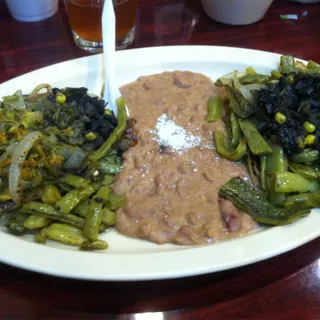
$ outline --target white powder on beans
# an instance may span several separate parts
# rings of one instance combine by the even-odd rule
[[[157,123],[155,127],[155,130],[151,130],[150,133],[156,135],[153,139],[157,141],[162,146],[171,148],[172,150],[182,152],[187,150],[193,147],[199,146],[201,142],[201,137],[194,135],[188,131],[184,128],[175,124],[174,119],[169,119],[167,115],[164,114],[157,119]]]

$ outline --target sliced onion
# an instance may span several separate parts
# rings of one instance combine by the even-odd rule
[[[48,94],[52,94],[52,87],[48,84],[44,84],[46,83],[42,84],[41,84],[35,87],[29,96],[29,100],[32,101],[34,101],[38,94],[42,89],[46,89]]]
[[[22,166],[25,160],[27,155],[33,146],[36,141],[42,137],[42,133],[35,131],[26,135],[16,148],[14,152],[12,157],[12,161],[9,170],[9,191],[11,195],[12,199],[16,204],[20,204],[22,200],[21,174]]]

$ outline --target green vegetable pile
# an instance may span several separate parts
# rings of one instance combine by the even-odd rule
[[[205,121],[214,121],[222,117],[228,127],[228,137],[222,132],[214,132],[214,138],[217,152],[223,157],[233,161],[243,161],[247,167],[251,180],[252,186],[238,178],[231,179],[220,191],[220,196],[230,199],[240,208],[248,212],[256,221],[273,225],[281,225],[290,223],[310,213],[311,208],[320,207],[320,65],[312,61],[305,65],[290,56],[281,56],[279,69],[272,71],[270,75],[259,74],[250,66],[245,73],[234,72],[226,75],[217,80],[216,85],[222,88],[221,97],[208,100],[208,114]],[[227,107],[222,109],[223,103]]]
[[[88,95],[86,88],[72,88],[58,89],[45,84],[36,87],[30,95],[23,95],[20,90],[10,96],[6,96],[0,104],[0,213],[9,232],[16,235],[33,234],[36,242],[44,243],[49,239],[76,246],[84,250],[107,249],[107,243],[97,237],[116,223],[116,209],[123,205],[123,198],[112,192],[111,186],[115,175],[122,170],[122,153],[136,143],[133,131],[134,122],[130,119],[127,126],[126,108],[122,98],[117,99],[118,111],[118,120],[111,111],[105,108],[105,102],[97,97]],[[38,93],[44,89],[48,91],[44,94]]]

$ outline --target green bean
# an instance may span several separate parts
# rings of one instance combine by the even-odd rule
[[[272,225],[283,225],[291,223],[309,214],[311,210],[307,209],[298,209],[300,210],[286,208],[282,208],[271,203],[267,200],[262,192],[246,183],[240,178],[237,177],[232,179],[220,188],[219,195],[232,201],[236,206],[245,211],[252,216],[253,219],[259,222]]]
[[[57,211],[53,206],[34,201],[32,201],[22,206],[23,207],[19,210],[22,212],[26,212],[32,214],[38,215],[58,221],[67,223],[80,228],[83,228],[84,224],[84,219],[73,214],[64,214]]]
[[[316,192],[312,193],[301,193],[287,197],[285,202],[284,205],[285,207],[304,208],[319,208],[320,206],[320,192]]]
[[[116,213],[107,208],[103,208],[102,211],[103,212],[102,221],[105,225],[110,226],[114,225],[116,223],[117,215]]]
[[[296,67],[294,58],[292,56],[288,56],[283,55],[280,59],[280,64],[279,71],[283,74],[287,74],[296,71]]]
[[[239,145],[241,137],[241,131],[236,114],[235,113],[231,111],[230,113],[229,122],[229,128],[230,140],[230,148],[233,149],[234,149]]]
[[[35,229],[44,227],[50,224],[52,220],[48,218],[40,216],[34,215],[30,215],[24,223],[24,227],[28,229]]]
[[[90,240],[95,242],[98,238],[98,233],[100,224],[101,226],[102,216],[102,209],[103,203],[99,202],[97,202],[97,199],[93,199],[91,202],[88,214],[86,218],[85,223],[83,230],[84,235]]]
[[[126,111],[126,107],[122,97],[121,97],[117,99],[118,115],[117,120],[118,118],[118,126],[117,126],[109,137],[100,148],[89,155],[89,160],[92,161],[96,161],[106,156],[114,143],[118,140],[119,140],[122,135],[126,129],[126,124],[127,118]]]
[[[113,176],[111,175],[105,175],[103,180],[102,183],[104,185],[109,185],[113,183]]]
[[[3,191],[0,195],[0,201],[3,202],[7,201],[12,200],[11,193],[10,195],[9,189],[7,189]]]
[[[223,157],[233,161],[238,161],[242,159],[246,152],[246,139],[242,138],[239,143],[237,147],[234,151],[229,151],[225,146],[225,136],[223,132],[216,131],[214,134],[215,144],[217,153]]]
[[[266,155],[262,155],[261,157],[260,155],[260,183],[262,190],[266,191],[266,176],[267,160]]]
[[[90,185],[84,189],[74,189],[69,192],[58,201],[54,204],[59,210],[61,212],[65,214],[70,213],[74,207],[84,200],[91,196],[97,189],[96,185],[90,184],[92,185]]]
[[[224,88],[229,100],[229,105],[231,109],[237,116],[241,118],[245,118],[249,116],[252,112],[253,111],[252,106],[237,89],[233,88],[228,85],[224,85]]]
[[[7,221],[6,226],[7,230],[11,233],[17,235],[21,235],[25,230],[24,223],[28,217],[28,215],[24,213],[20,212],[16,213]]]
[[[260,84],[264,84],[268,82],[270,79],[270,77],[266,75],[258,74],[246,74],[239,79],[241,84],[244,85],[256,83]]]
[[[282,193],[293,192],[302,192],[315,191],[319,190],[319,183],[316,181],[311,181],[297,174],[289,172],[277,172],[276,174],[275,187],[275,191],[278,192]]]
[[[285,200],[285,195],[281,193],[275,191],[275,176],[277,172],[288,172],[288,162],[287,157],[283,149],[280,145],[269,142],[269,144],[272,149],[272,153],[265,156],[266,160],[265,183],[269,201],[274,204],[282,205]]]
[[[46,235],[47,235],[47,238],[69,245],[77,246],[81,246],[87,239],[83,236],[82,231],[82,230],[74,226],[73,226],[66,224],[57,223],[53,223],[48,227]]]
[[[34,240],[39,243],[44,244],[46,243],[47,239],[47,235],[48,227],[45,227],[41,229],[42,230],[36,232]]]
[[[300,163],[310,163],[312,162],[320,159],[320,152],[314,149],[306,149],[301,153],[293,155],[290,159],[295,162]]]
[[[95,165],[94,164],[94,168],[97,168],[100,173],[114,175],[120,173],[123,169],[121,158],[114,155],[112,155],[103,158],[99,160],[98,167]]]
[[[102,223],[107,226],[111,226],[115,224],[117,216],[117,214],[106,207],[102,209]],[[82,216],[80,217],[86,218],[88,215],[90,204],[86,203],[80,203],[79,205],[74,208],[72,212],[76,214]]]
[[[86,218],[88,214],[90,203],[90,201],[86,200],[78,204],[72,211],[72,213],[76,214],[82,217]]]
[[[279,80],[282,76],[282,74],[278,71],[273,70],[271,73],[272,78],[276,80]]]
[[[71,191],[72,190],[74,189],[69,185],[65,183],[59,182],[57,184],[62,191],[66,192],[66,193]]]
[[[90,240],[95,242],[98,238],[98,234],[100,225],[101,225],[103,212],[102,211],[103,205],[108,199],[108,197],[112,189],[108,186],[102,186],[98,191],[91,201],[88,214],[85,220],[85,224],[83,230],[84,235]]]
[[[108,243],[102,240],[97,240],[95,241],[86,241],[81,244],[80,249],[85,251],[98,250],[103,250],[108,248]]]
[[[258,155],[267,154],[272,152],[272,150],[268,144],[265,140],[261,135],[252,122],[246,119],[238,119],[239,124],[241,129],[243,133],[246,138],[248,145],[250,149],[253,154]]]
[[[66,176],[62,178],[62,182],[64,182],[73,187],[77,189],[83,189],[87,188],[90,184],[90,180],[82,178],[82,177],[72,174],[67,174]]]
[[[307,65],[307,68],[310,70],[318,73],[319,72],[320,74],[320,65],[315,62],[311,60],[310,60]]]
[[[61,197],[60,190],[59,192],[58,188],[53,185],[48,185],[44,187],[44,188],[41,195],[41,200],[45,203],[49,204],[53,204],[58,201]]]
[[[122,206],[123,206],[124,202],[124,198],[121,196],[114,194],[116,193],[111,192],[108,199],[106,206],[107,208],[111,210],[115,210]]]
[[[246,74],[251,74],[252,75],[257,74],[257,73],[253,67],[249,66],[246,70]]]
[[[208,112],[207,116],[205,118],[206,122],[213,122],[219,119],[221,119],[222,113],[222,102],[220,98],[218,97],[210,97],[207,104]]]
[[[302,176],[307,179],[313,180],[319,178],[319,172],[313,168],[309,166],[303,165],[296,163],[290,163],[289,166],[292,172],[299,174],[301,176]]]

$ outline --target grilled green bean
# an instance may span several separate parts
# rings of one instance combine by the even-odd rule
[[[313,193],[302,193],[294,195],[287,197],[285,202],[284,205],[285,207],[300,208],[319,208],[320,206],[320,192],[315,192]]]
[[[28,215],[24,213],[20,212],[16,213],[7,221],[6,226],[7,230],[11,233],[17,235],[21,235],[25,230],[24,223],[28,217]]]
[[[295,162],[298,163],[310,163],[312,162],[320,159],[320,152],[314,149],[306,149],[301,153],[293,155],[290,159]]]
[[[53,206],[34,201],[32,201],[22,206],[23,207],[19,211],[37,215],[38,215],[58,221],[67,223],[80,228],[83,228],[84,224],[84,219],[73,214],[63,214],[57,211]]]
[[[272,149],[272,153],[265,155],[266,159],[265,181],[266,189],[268,196],[269,201],[273,204],[282,205],[285,200],[285,194],[281,193],[275,191],[275,181],[276,177],[275,176],[277,172],[288,172],[288,162],[287,157],[283,149],[280,145],[269,142],[269,144]]]
[[[126,108],[125,104],[122,98],[121,97],[117,99],[118,115],[118,125],[103,145],[97,150],[89,155],[89,160],[92,161],[96,161],[106,156],[114,143],[118,140],[119,140],[121,136],[126,129],[126,120],[127,122]]]
[[[208,112],[207,116],[206,114],[205,120],[208,122],[213,122],[221,118],[222,114],[222,102],[220,98],[218,97],[210,97],[207,104]]]
[[[53,204],[58,201],[61,197],[60,190],[59,192],[58,188],[53,185],[48,185],[46,186],[45,186],[42,192],[41,199],[44,203],[51,204]]]
[[[246,138],[248,145],[250,149],[253,154],[258,155],[267,154],[272,152],[272,150],[268,144],[265,140],[261,135],[252,122],[246,119],[238,119],[239,124],[241,129],[243,133]]]
[[[83,236],[82,231],[81,229],[67,224],[57,223],[52,223],[48,228],[46,234],[47,238],[69,245],[77,246],[81,246],[87,239]]]
[[[36,232],[34,240],[39,243],[44,244],[46,243],[47,239],[47,235],[48,227],[45,227],[41,229],[42,230]]]
[[[313,180],[319,178],[319,172],[312,167],[310,166],[303,165],[296,163],[291,163],[290,162],[289,167],[291,170],[293,172],[300,175],[307,179]]]
[[[103,180],[102,183],[104,185],[109,185],[113,183],[113,176],[111,175],[105,175]]]
[[[311,181],[297,174],[289,172],[277,172],[275,176],[276,177],[275,184],[275,191],[278,192],[282,193],[295,192],[302,192],[315,191],[319,190],[319,183],[316,181]]]
[[[244,85],[256,83],[262,84],[266,84],[270,79],[270,77],[266,75],[255,73],[257,74],[246,74],[239,79],[241,84]]]
[[[102,209],[102,223],[107,226],[111,226],[115,224],[117,216],[117,214],[106,207]],[[76,214],[82,216],[80,217],[86,218],[88,215],[90,204],[91,203],[80,203],[79,205],[74,208],[72,212]]]
[[[229,138],[230,142],[230,148],[233,149],[237,148],[238,144],[239,145],[241,137],[241,131],[236,114],[233,112],[231,112],[229,118],[229,134],[230,134]]]
[[[98,191],[91,201],[88,214],[85,220],[85,224],[83,230],[84,235],[90,240],[95,242],[98,238],[99,227],[100,227],[102,220],[103,213],[102,210],[104,204],[108,199],[108,197],[112,189],[108,186],[102,186]]]
[[[242,118],[246,118],[250,115],[252,114],[252,106],[237,89],[233,88],[228,85],[224,85],[224,88],[230,102],[229,104],[231,109],[238,117]]]
[[[282,75],[279,71],[273,70],[272,69],[271,75],[273,79],[278,80],[282,77]]]
[[[50,224],[52,221],[51,219],[41,216],[34,215],[30,215],[24,223],[24,227],[28,229],[35,229],[44,227]]]
[[[109,195],[108,201],[107,202],[106,207],[111,210],[115,210],[122,206],[123,206],[124,202],[124,198],[121,196],[114,194],[116,193],[111,192]]]
[[[99,250],[103,250],[108,248],[108,243],[102,240],[97,240],[95,241],[86,241],[81,244],[80,249],[86,251]]]
[[[71,213],[73,213],[85,218],[87,217],[89,209],[90,203],[90,201],[89,200],[85,200],[80,203],[73,209]]]
[[[215,144],[217,153],[223,157],[233,161],[238,161],[242,159],[246,152],[246,139],[242,138],[239,143],[237,147],[234,151],[229,151],[225,146],[225,136],[223,132],[216,131],[214,134]]]
[[[283,74],[287,74],[295,71],[296,69],[295,61],[293,57],[292,56],[288,56],[282,55],[280,59],[280,64],[279,71]]]
[[[79,189],[83,189],[87,188],[90,184],[90,180],[82,178],[82,177],[73,174],[69,174],[62,178],[62,182],[64,182],[70,185],[75,188]]]
[[[320,65],[315,62],[311,60],[310,60],[307,65],[307,68],[312,71],[318,73],[320,73]]]
[[[309,214],[311,210],[307,209],[298,209],[300,210],[279,207],[269,203],[261,191],[252,187],[241,179],[237,177],[232,179],[220,188],[219,195],[232,201],[237,206],[251,215],[253,219],[259,222],[272,225],[285,225],[293,222]]]
[[[102,210],[103,214],[102,217],[102,221],[105,225],[110,226],[114,225],[116,223],[117,215],[116,213],[107,208],[103,208]]]
[[[81,202],[89,197],[97,190],[97,186],[92,184],[90,185],[84,189],[74,189],[69,192],[59,200],[55,203],[56,208],[58,208],[60,212],[66,214],[71,212],[73,208]]]

